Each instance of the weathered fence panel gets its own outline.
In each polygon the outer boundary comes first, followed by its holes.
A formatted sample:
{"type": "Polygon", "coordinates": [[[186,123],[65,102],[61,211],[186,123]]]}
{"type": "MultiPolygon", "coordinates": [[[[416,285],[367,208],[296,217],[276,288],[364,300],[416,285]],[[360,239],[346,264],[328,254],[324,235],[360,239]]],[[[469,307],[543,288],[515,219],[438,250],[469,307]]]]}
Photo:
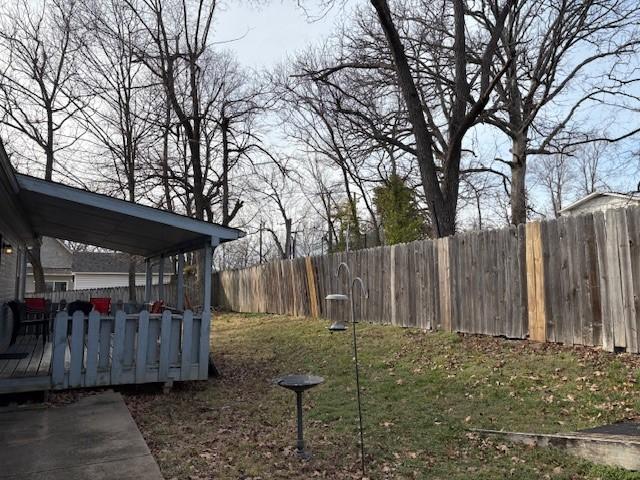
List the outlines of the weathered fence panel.
{"type": "Polygon", "coordinates": [[[607,350],[623,349],[630,352],[640,352],[640,207],[622,209],[532,223],[500,230],[470,232],[443,239],[429,240],[316,257],[277,261],[241,270],[224,271],[214,274],[214,298],[219,307],[240,312],[261,312],[319,317],[326,314],[325,296],[331,293],[346,292],[346,279],[334,277],[340,262],[347,261],[354,275],[362,276],[369,290],[369,300],[360,306],[363,318],[375,323],[518,338],[577,345],[600,346],[607,350]]]}

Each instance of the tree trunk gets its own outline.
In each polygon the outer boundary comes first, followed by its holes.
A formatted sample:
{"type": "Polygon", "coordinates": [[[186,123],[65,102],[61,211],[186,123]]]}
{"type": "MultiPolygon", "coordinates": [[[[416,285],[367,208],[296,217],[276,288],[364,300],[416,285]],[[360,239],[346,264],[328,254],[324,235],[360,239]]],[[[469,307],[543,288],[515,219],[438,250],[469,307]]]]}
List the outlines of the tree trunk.
{"type": "Polygon", "coordinates": [[[435,234],[438,238],[453,234],[455,230],[455,213],[451,214],[450,210],[451,202],[447,205],[440,189],[433,149],[433,140],[425,118],[422,102],[413,79],[409,63],[400,36],[394,23],[390,9],[386,0],[370,0],[377,13],[381,27],[385,34],[389,48],[394,60],[398,83],[406,106],[409,119],[415,139],[415,148],[422,184],[427,202],[435,234]]]}
{"type": "Polygon", "coordinates": [[[165,206],[168,211],[173,211],[173,206],[171,198],[171,193],[169,183],[169,164],[168,166],[170,125],[171,117],[171,112],[169,103],[167,103],[165,114],[165,123],[163,127],[163,133],[162,163],[162,170],[163,174],[162,179],[162,184],[164,192],[165,206]]]}
{"type": "Polygon", "coordinates": [[[285,235],[286,233],[283,259],[287,259],[292,257],[292,242],[291,244],[292,238],[292,220],[289,218],[285,218],[285,235]]]}
{"type": "Polygon", "coordinates": [[[526,194],[526,156],[527,136],[526,132],[520,132],[513,138],[512,149],[511,176],[511,190],[510,194],[511,210],[511,224],[518,225],[526,222],[527,215],[526,194]]]}
{"type": "Polygon", "coordinates": [[[28,257],[31,264],[34,278],[35,288],[35,292],[41,293],[46,291],[46,287],[45,280],[44,271],[43,267],[41,263],[41,250],[40,245],[37,245],[28,250],[28,257]]]}
{"type": "Polygon", "coordinates": [[[231,221],[229,209],[229,152],[228,137],[229,119],[223,118],[221,123],[222,143],[223,154],[222,155],[222,197],[221,201],[222,207],[222,225],[227,226],[231,221]]]}
{"type": "Polygon", "coordinates": [[[136,260],[134,256],[130,254],[129,258],[128,279],[128,286],[129,302],[136,302],[136,260]]]}

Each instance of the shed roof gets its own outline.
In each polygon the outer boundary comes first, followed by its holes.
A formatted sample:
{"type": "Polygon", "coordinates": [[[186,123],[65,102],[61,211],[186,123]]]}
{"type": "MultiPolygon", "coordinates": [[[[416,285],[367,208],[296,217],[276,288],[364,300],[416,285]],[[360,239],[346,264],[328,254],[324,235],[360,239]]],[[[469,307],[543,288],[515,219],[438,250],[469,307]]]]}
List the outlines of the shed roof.
{"type": "Polygon", "coordinates": [[[627,201],[631,204],[632,203],[640,203],[640,198],[634,196],[630,194],[626,194],[614,192],[600,192],[596,191],[581,198],[569,205],[560,210],[560,213],[568,212],[577,208],[591,201],[596,198],[603,196],[608,197],[621,199],[627,201]]]}
{"type": "Polygon", "coordinates": [[[0,147],[0,232],[9,238],[16,237],[27,243],[40,236],[48,236],[97,246],[147,257],[170,254],[202,248],[207,244],[215,244],[237,239],[245,235],[240,230],[198,220],[155,208],[125,201],[61,184],[15,173],[10,165],[4,149],[0,147]]]}

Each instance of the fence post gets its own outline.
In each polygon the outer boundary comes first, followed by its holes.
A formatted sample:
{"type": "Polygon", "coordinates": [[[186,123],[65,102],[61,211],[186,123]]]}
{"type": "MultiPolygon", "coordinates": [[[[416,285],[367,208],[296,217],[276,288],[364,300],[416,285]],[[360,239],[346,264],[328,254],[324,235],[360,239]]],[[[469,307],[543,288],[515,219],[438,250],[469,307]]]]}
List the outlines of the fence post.
{"type": "Polygon", "coordinates": [[[152,278],[152,266],[150,258],[145,258],[145,282],[144,303],[149,304],[151,300],[152,278]]]}
{"type": "Polygon", "coordinates": [[[306,273],[310,304],[310,313],[313,318],[319,317],[318,298],[314,270],[311,257],[306,257],[305,260],[306,273]]]}
{"type": "Polygon", "coordinates": [[[436,239],[438,262],[438,276],[440,299],[440,328],[445,331],[452,331],[451,284],[451,276],[449,251],[450,237],[436,239]]]}
{"type": "Polygon", "coordinates": [[[526,240],[526,260],[527,282],[528,315],[529,335],[530,340],[541,342],[546,342],[546,331],[547,323],[545,301],[544,276],[543,248],[542,239],[542,227],[540,222],[527,223],[525,228],[526,240]]]}
{"type": "Polygon", "coordinates": [[[178,262],[177,283],[176,306],[178,310],[182,311],[184,308],[184,269],[185,259],[183,253],[178,253],[178,262]]]}

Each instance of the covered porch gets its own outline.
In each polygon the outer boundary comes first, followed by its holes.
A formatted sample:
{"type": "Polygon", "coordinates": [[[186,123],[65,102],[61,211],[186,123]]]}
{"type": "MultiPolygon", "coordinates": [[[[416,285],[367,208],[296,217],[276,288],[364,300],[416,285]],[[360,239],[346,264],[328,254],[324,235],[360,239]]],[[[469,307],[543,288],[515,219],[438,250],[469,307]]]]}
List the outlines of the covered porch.
{"type": "MultiPolygon", "coordinates": [[[[208,374],[211,312],[211,275],[213,250],[220,244],[244,236],[241,231],[35,178],[13,172],[0,145],[0,234],[4,243],[13,246],[12,255],[16,255],[15,282],[15,299],[24,300],[28,248],[36,244],[42,235],[125,252],[143,257],[146,264],[146,284],[143,311],[128,313],[115,300],[109,313],[101,314],[95,309],[88,314],[63,310],[50,314],[47,337],[43,339],[42,332],[14,335],[15,320],[6,305],[0,302],[0,394],[5,393],[157,382],[166,382],[206,379],[208,374]],[[184,282],[185,253],[198,252],[201,295],[190,309],[185,309],[184,282]],[[175,259],[177,266],[176,285],[167,299],[163,279],[168,258],[175,259]],[[148,306],[160,299],[166,307],[158,313],[150,313],[148,306]],[[152,267],[155,263],[161,280],[158,285],[152,285],[152,267]]],[[[0,262],[7,259],[4,251],[0,262]]]]}

